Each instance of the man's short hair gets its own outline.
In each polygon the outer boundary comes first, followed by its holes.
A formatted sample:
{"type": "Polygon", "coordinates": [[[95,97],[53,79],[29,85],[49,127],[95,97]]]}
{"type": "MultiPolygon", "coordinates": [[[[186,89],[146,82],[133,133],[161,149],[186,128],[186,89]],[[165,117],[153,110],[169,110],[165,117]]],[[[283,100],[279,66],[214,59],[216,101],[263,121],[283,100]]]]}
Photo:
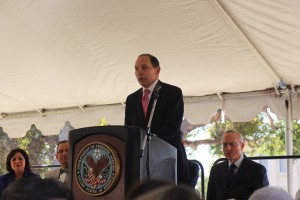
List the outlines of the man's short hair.
{"type": "Polygon", "coordinates": [[[150,59],[151,63],[153,66],[155,68],[159,66],[160,66],[159,63],[158,59],[154,56],[150,54],[144,53],[146,54],[142,54],[137,57],[146,56],[148,56],[150,59]]]}
{"type": "Polygon", "coordinates": [[[228,133],[233,133],[237,135],[239,137],[240,141],[240,142],[244,142],[244,140],[242,134],[234,130],[229,129],[231,130],[226,130],[223,134],[222,141],[224,136],[224,135],[228,133]]]}

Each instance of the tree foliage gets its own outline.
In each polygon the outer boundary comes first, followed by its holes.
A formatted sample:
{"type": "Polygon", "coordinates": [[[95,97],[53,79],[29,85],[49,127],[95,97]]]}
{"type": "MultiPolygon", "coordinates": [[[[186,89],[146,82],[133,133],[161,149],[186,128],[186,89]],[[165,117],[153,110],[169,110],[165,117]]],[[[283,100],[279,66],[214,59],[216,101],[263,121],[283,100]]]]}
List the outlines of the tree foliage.
{"type": "MultiPolygon", "coordinates": [[[[245,147],[244,151],[248,156],[271,155],[286,155],[286,145],[285,141],[286,139],[285,135],[286,129],[284,120],[274,120],[274,126],[267,122],[267,117],[263,112],[255,117],[252,121],[248,122],[232,122],[228,120],[224,123],[218,121],[206,126],[204,130],[209,133],[210,139],[194,141],[190,140],[197,134],[197,131],[194,132],[187,137],[188,141],[186,141],[187,146],[196,146],[202,144],[210,144],[210,150],[212,155],[223,156],[221,145],[221,141],[222,135],[226,130],[234,130],[242,134],[245,142],[245,147]]],[[[300,133],[300,127],[296,120],[292,122],[293,132],[293,154],[296,155],[300,153],[300,143],[299,139],[300,133]]]]}
{"type": "MultiPolygon", "coordinates": [[[[9,138],[6,133],[0,130],[0,147],[1,151],[0,154],[1,158],[0,169],[0,174],[4,174],[7,173],[5,165],[7,156],[10,151],[14,148],[21,148],[25,150],[28,154],[30,159],[30,165],[42,165],[53,164],[55,157],[55,147],[59,139],[57,135],[53,136],[44,136],[41,131],[37,129],[34,123],[28,131],[27,131],[25,136],[20,138],[9,138]]],[[[39,174],[43,174],[48,169],[42,169],[36,170],[39,174]]]]}

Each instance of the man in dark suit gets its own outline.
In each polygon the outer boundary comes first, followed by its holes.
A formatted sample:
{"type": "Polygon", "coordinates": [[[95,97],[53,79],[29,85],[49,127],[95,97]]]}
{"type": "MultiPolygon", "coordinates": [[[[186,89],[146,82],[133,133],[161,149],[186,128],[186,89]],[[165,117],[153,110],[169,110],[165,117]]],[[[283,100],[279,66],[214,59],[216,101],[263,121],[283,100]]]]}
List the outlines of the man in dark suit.
{"type": "Polygon", "coordinates": [[[160,67],[158,59],[152,55],[148,54],[142,54],[138,56],[135,65],[135,74],[138,81],[142,88],[131,94],[127,98],[126,102],[125,121],[125,125],[141,127],[146,130],[153,104],[154,98],[153,92],[156,85],[158,84],[161,86],[151,124],[151,133],[155,134],[160,138],[177,148],[177,179],[178,183],[185,183],[189,177],[186,153],[181,141],[180,127],[182,122],[184,108],[183,101],[183,97],[181,89],[175,86],[164,83],[158,80],[160,72],[160,67]],[[143,110],[142,99],[146,89],[150,91],[147,98],[149,99],[148,107],[145,111],[146,115],[143,110]]]}
{"type": "Polygon", "coordinates": [[[207,200],[219,200],[230,199],[247,200],[255,190],[269,185],[266,169],[264,166],[251,160],[244,155],[243,156],[244,143],[243,138],[241,134],[232,130],[229,130],[224,133],[222,138],[223,152],[227,160],[223,162],[217,164],[212,167],[209,178],[207,194],[207,200]]]}

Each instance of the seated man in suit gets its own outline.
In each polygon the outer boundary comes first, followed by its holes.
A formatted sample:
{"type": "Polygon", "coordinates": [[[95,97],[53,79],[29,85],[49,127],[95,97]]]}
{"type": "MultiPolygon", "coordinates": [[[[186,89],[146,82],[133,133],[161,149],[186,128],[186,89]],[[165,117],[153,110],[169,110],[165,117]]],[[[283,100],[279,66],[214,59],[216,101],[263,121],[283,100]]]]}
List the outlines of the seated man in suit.
{"type": "Polygon", "coordinates": [[[49,172],[46,174],[46,178],[52,178],[58,180],[63,183],[63,184],[68,185],[68,168],[69,150],[69,142],[66,140],[62,140],[64,141],[60,141],[57,145],[56,157],[59,162],[61,165],[61,167],[53,170],[49,172]]]}
{"type": "Polygon", "coordinates": [[[266,169],[264,166],[251,160],[244,155],[243,156],[244,143],[243,138],[241,134],[232,130],[224,132],[222,140],[223,152],[227,160],[223,162],[217,164],[212,167],[209,178],[207,194],[207,200],[219,200],[230,199],[247,200],[255,190],[269,185],[266,169]]]}

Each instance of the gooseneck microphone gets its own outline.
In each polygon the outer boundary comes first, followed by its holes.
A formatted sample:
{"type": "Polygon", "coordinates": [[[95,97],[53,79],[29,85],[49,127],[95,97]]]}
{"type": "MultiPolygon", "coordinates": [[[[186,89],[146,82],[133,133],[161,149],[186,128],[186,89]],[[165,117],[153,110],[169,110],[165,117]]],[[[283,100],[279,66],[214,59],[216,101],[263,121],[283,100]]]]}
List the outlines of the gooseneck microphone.
{"type": "Polygon", "coordinates": [[[158,99],[159,93],[160,88],[161,90],[162,84],[158,82],[155,87],[153,91],[153,94],[156,100],[157,97],[158,99]]]}

